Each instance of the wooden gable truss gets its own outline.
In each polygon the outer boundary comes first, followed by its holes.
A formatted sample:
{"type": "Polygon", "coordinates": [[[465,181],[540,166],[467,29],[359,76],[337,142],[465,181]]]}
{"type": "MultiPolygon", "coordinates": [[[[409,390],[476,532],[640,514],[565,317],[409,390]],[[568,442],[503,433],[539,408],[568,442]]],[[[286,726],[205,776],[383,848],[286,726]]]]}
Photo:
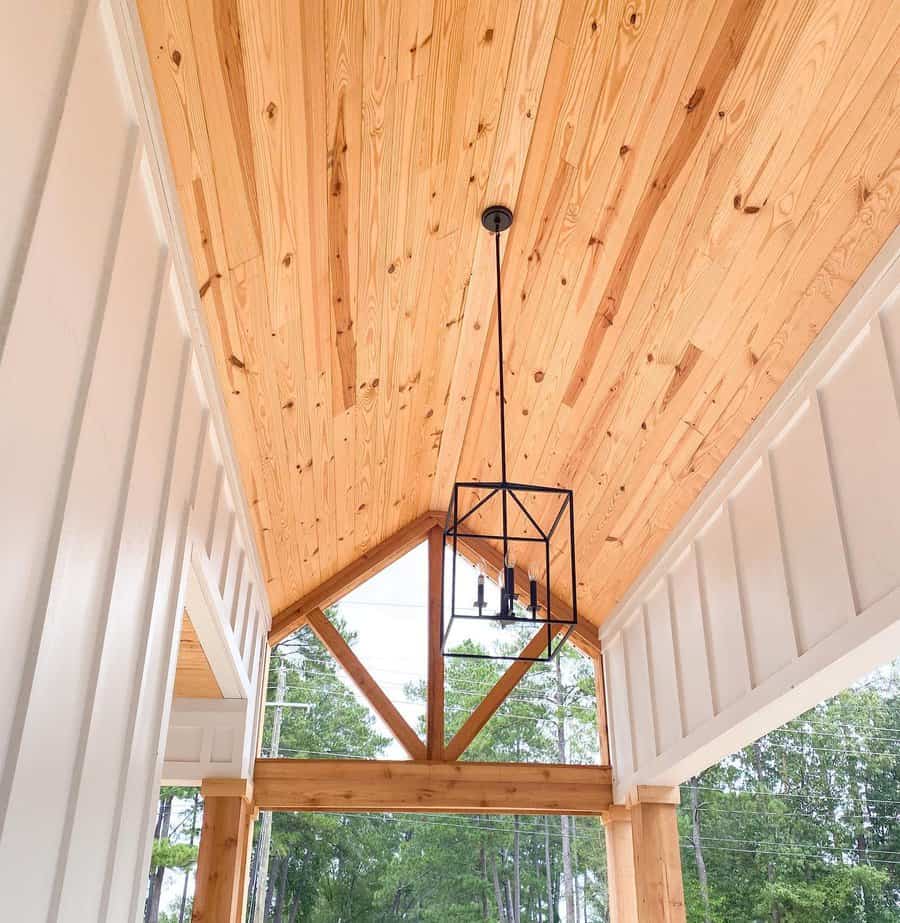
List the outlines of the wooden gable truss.
{"type": "MultiPolygon", "coordinates": [[[[308,626],[345,671],[360,693],[384,722],[413,761],[453,762],[459,759],[530,668],[530,661],[515,661],[505,671],[448,743],[444,742],[444,674],[441,647],[441,587],[444,514],[436,510],[418,518],[274,617],[269,637],[270,646],[274,646],[302,627],[308,626]],[[428,542],[428,651],[426,723],[426,739],[423,743],[344,639],[324,614],[323,610],[400,558],[424,540],[428,542]]],[[[609,757],[604,689],[599,641],[589,627],[580,622],[569,637],[572,643],[591,660],[595,671],[601,763],[608,767],[609,757]]],[[[472,563],[494,570],[499,566],[500,552],[486,540],[469,538],[460,541],[459,552],[472,563]]],[[[543,642],[543,636],[530,641],[523,650],[523,656],[535,656],[543,642]]],[[[527,576],[521,568],[516,568],[517,586],[527,590],[527,576]]],[[[571,612],[571,608],[555,597],[551,604],[556,611],[571,612]]]]}

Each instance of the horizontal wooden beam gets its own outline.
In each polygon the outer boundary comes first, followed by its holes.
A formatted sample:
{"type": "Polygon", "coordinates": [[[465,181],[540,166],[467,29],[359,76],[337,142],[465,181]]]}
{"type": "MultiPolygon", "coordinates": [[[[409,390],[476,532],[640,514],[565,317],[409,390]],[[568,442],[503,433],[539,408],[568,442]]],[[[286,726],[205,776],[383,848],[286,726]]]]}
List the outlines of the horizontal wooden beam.
{"type": "MultiPolygon", "coordinates": [[[[531,660],[517,660],[510,665],[459,729],[444,750],[445,760],[456,760],[464,752],[533,664],[531,660]]],[[[542,630],[529,641],[521,653],[522,657],[529,658],[541,656],[546,646],[546,633],[542,630]]]]}
{"type": "MultiPolygon", "coordinates": [[[[501,550],[497,548],[487,539],[466,537],[457,539],[459,553],[473,564],[482,566],[487,571],[498,572],[503,564],[503,556],[501,550]]],[[[600,655],[600,645],[596,627],[581,618],[573,629],[569,637],[570,642],[588,656],[593,658],[600,655]]],[[[572,619],[572,606],[555,596],[551,596],[551,608],[560,618],[572,619]]],[[[516,565],[515,572],[516,589],[527,598],[529,587],[528,573],[522,568],[516,565]]],[[[539,586],[539,597],[544,598],[543,588],[539,586]]]]}
{"type": "Polygon", "coordinates": [[[349,565],[322,583],[303,597],[274,616],[269,634],[269,645],[275,645],[301,627],[305,615],[313,609],[324,609],[394,562],[421,542],[442,514],[428,512],[395,533],[385,541],[363,554],[349,565]]]}
{"type": "Polygon", "coordinates": [[[425,745],[371,675],[345,640],[320,609],[312,609],[305,617],[309,626],[344,670],[375,711],[382,719],[412,759],[424,760],[426,756],[425,745]]]}
{"type": "Polygon", "coordinates": [[[553,764],[412,762],[345,760],[258,759],[255,767],[254,792],[257,808],[264,810],[331,812],[399,812],[412,813],[600,815],[612,802],[611,771],[609,767],[553,764]]]}

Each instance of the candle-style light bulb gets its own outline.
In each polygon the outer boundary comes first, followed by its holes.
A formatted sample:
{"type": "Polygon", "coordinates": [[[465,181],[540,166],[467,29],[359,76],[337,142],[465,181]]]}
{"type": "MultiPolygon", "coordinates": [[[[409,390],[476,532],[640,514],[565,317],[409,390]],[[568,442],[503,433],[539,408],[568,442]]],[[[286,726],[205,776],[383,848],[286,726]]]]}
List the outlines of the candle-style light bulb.
{"type": "Polygon", "coordinates": [[[508,555],[505,562],[504,573],[504,582],[506,593],[511,602],[516,599],[515,580],[515,562],[512,556],[508,555]]]}
{"type": "Polygon", "coordinates": [[[484,573],[479,569],[477,580],[477,597],[475,605],[479,615],[483,614],[485,603],[485,580],[484,573]]]}
{"type": "Polygon", "coordinates": [[[529,610],[531,611],[533,619],[537,617],[538,608],[537,581],[533,573],[529,571],[529,610]]]}

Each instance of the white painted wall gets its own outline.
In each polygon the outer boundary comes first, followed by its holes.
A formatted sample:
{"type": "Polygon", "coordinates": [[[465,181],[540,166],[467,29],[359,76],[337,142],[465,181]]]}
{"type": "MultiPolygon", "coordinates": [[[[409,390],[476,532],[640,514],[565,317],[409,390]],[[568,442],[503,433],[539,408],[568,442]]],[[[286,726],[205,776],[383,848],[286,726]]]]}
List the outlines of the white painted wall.
{"type": "Polygon", "coordinates": [[[144,893],[156,792],[159,785],[188,565],[206,576],[219,639],[235,681],[242,721],[232,726],[241,768],[246,772],[255,742],[256,703],[269,615],[264,587],[224,423],[181,231],[170,212],[171,186],[160,162],[156,112],[140,88],[150,85],[129,4],[123,0],[47,2],[13,4],[0,37],[0,121],[4,126],[0,171],[0,292],[0,507],[4,521],[0,534],[0,887],[4,919],[25,921],[120,921],[136,918],[144,893]]]}
{"type": "Polygon", "coordinates": [[[635,784],[675,785],[794,717],[900,652],[900,229],[890,239],[767,410],[722,467],[672,537],[601,630],[617,799],[635,784]]]}

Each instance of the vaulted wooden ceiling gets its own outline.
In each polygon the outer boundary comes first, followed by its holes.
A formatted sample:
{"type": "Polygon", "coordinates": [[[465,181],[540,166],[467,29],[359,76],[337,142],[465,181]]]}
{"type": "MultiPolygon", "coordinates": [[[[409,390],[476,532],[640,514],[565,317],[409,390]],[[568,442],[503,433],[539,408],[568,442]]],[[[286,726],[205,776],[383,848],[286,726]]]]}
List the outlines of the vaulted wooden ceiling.
{"type": "Polygon", "coordinates": [[[580,608],[594,621],[603,620],[789,372],[900,218],[900,5],[892,0],[594,0],[138,0],[179,196],[274,607],[280,610],[428,509],[445,508],[453,479],[497,477],[497,410],[491,241],[478,222],[483,206],[496,201],[514,206],[517,218],[503,245],[511,475],[575,488],[580,608]]]}

